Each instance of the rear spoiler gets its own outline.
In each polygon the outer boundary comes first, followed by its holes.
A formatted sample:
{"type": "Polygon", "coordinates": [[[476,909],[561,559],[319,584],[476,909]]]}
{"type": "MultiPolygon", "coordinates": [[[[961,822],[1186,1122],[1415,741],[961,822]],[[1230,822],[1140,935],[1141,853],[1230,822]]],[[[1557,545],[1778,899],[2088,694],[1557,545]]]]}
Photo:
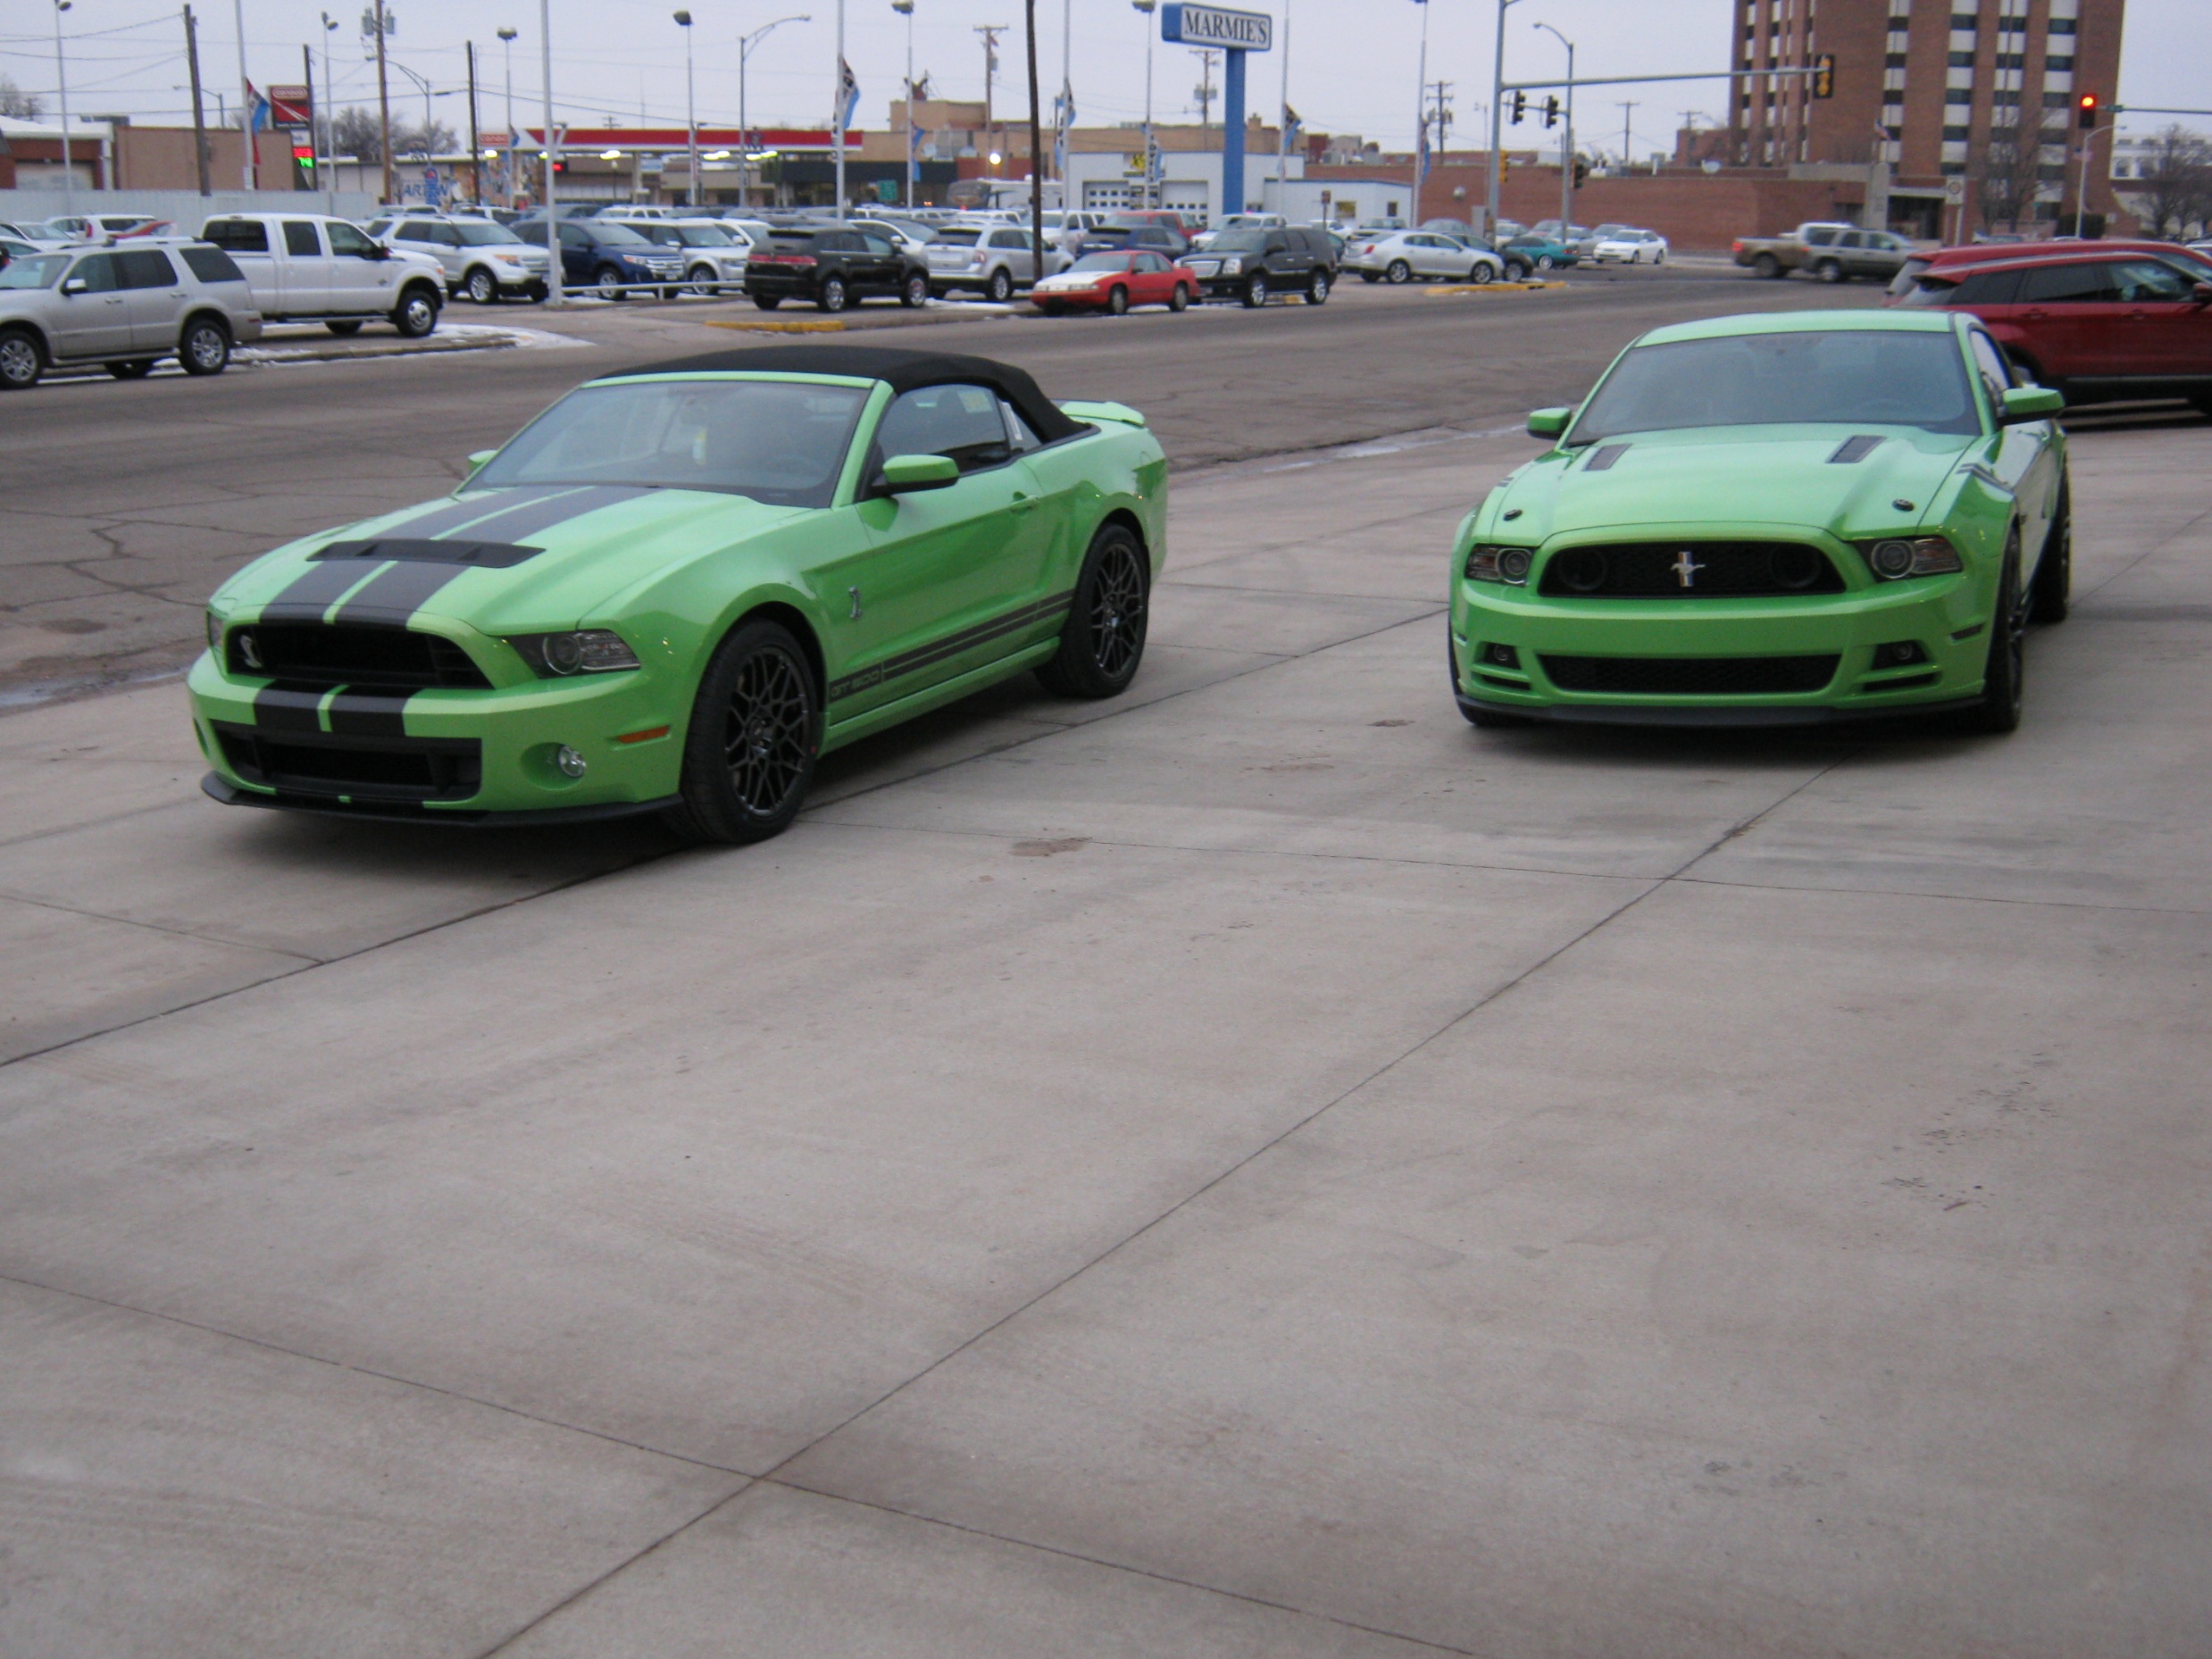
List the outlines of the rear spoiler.
{"type": "Polygon", "coordinates": [[[1060,401],[1058,407],[1073,420],[1093,422],[1106,421],[1141,429],[1148,428],[1147,418],[1139,412],[1119,402],[1060,401]]]}

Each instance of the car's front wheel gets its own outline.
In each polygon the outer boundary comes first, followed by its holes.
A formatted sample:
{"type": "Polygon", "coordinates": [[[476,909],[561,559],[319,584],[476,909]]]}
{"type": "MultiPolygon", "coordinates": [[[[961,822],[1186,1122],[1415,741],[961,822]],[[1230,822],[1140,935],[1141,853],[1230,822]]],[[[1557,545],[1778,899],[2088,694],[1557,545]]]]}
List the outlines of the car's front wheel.
{"type": "Polygon", "coordinates": [[[211,318],[202,317],[188,322],[181,335],[179,348],[179,361],[186,372],[198,377],[221,374],[229,363],[232,345],[227,328],[211,318]]]}
{"type": "Polygon", "coordinates": [[[901,288],[901,303],[907,309],[923,308],[928,304],[931,296],[929,280],[925,274],[915,272],[906,278],[901,288]]]}
{"type": "Polygon", "coordinates": [[[1170,310],[1176,313],[1186,311],[1189,304],[1189,296],[1186,286],[1179,282],[1173,288],[1168,303],[1170,310]]]}
{"type": "Polygon", "coordinates": [[[1245,283],[1241,296],[1242,304],[1248,308],[1260,308],[1267,303],[1270,292],[1267,279],[1264,273],[1255,273],[1245,283]]]}
{"type": "Polygon", "coordinates": [[[687,273],[690,292],[697,296],[709,297],[714,295],[717,278],[715,271],[706,263],[692,265],[687,273]]]}
{"type": "Polygon", "coordinates": [[[1129,308],[1129,296],[1127,288],[1120,284],[1110,288],[1107,298],[1107,309],[1110,314],[1118,317],[1125,315],[1129,308]]]}
{"type": "Polygon", "coordinates": [[[45,368],[44,354],[36,338],[27,329],[13,329],[0,332],[0,390],[25,390],[36,385],[45,368]]]}
{"type": "Polygon", "coordinates": [[[2053,625],[2066,621],[2070,611],[2071,564],[2070,482],[2062,479],[2053,518],[2049,528],[2032,587],[2030,621],[2040,625],[2053,625]]]}
{"type": "Polygon", "coordinates": [[[438,304],[428,288],[418,286],[404,291],[389,319],[401,338],[413,339],[427,337],[435,329],[438,317],[438,304]]]}
{"type": "Polygon", "coordinates": [[[1488,263],[1478,261],[1471,269],[1468,279],[1470,283],[1478,286],[1487,285],[1493,281],[1496,274],[1488,263]]]}
{"type": "Polygon", "coordinates": [[[491,305],[498,300],[498,285],[492,272],[481,266],[469,272],[465,286],[465,292],[472,302],[480,305],[491,305]]]}
{"type": "Polygon", "coordinates": [[[679,804],[665,815],[672,828],[689,840],[742,845],[769,838],[785,830],[798,813],[812,778],[820,746],[821,717],[813,671],[798,642],[782,625],[764,620],[740,624],[720,646],[701,680],[687,735],[679,804]]]}
{"type": "Polygon", "coordinates": [[[1148,624],[1149,566],[1142,543],[1124,523],[1107,523],[1094,537],[1079,575],[1056,655],[1037,670],[1038,677],[1047,689],[1062,696],[1095,699],[1116,696],[1131,683],[1142,658],[1148,624]]]}
{"type": "Polygon", "coordinates": [[[1972,730],[1999,736],[2018,729],[2024,704],[2024,641],[2029,610],[2021,591],[2019,537],[2016,527],[2006,547],[1999,576],[1998,596],[1989,625],[1990,638],[1983,693],[1978,704],[1966,713],[1966,722],[1972,730]]]}
{"type": "Polygon", "coordinates": [[[600,266],[595,272],[592,285],[598,297],[612,301],[619,301],[626,297],[622,271],[612,263],[600,266]]]}

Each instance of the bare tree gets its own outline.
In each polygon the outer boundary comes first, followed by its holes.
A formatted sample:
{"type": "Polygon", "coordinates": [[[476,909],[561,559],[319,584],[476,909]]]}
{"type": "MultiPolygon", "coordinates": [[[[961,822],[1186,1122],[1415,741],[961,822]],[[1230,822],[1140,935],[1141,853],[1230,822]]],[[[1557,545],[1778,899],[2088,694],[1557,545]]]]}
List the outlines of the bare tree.
{"type": "Polygon", "coordinates": [[[2212,142],[2177,125],[2168,125],[2141,154],[2139,176],[2127,193],[2140,204],[2138,212],[2148,233],[2156,238],[2179,237],[2212,221],[2212,142]]]}
{"type": "Polygon", "coordinates": [[[24,92],[10,77],[0,75],[0,117],[26,121],[38,121],[43,113],[43,102],[37,95],[24,92]]]}
{"type": "Polygon", "coordinates": [[[2034,220],[2041,180],[2043,135],[2038,128],[2021,121],[2010,126],[1992,126],[1974,188],[1981,217],[1985,227],[2003,224],[2015,230],[2024,229],[2034,220]]]}
{"type": "Polygon", "coordinates": [[[453,129],[444,122],[434,121],[426,125],[395,125],[392,136],[394,158],[413,157],[428,158],[442,154],[453,154],[461,149],[460,140],[453,129]]]}
{"type": "Polygon", "coordinates": [[[340,110],[330,124],[332,154],[352,157],[365,163],[380,163],[382,160],[380,124],[374,112],[360,106],[351,106],[340,110]]]}

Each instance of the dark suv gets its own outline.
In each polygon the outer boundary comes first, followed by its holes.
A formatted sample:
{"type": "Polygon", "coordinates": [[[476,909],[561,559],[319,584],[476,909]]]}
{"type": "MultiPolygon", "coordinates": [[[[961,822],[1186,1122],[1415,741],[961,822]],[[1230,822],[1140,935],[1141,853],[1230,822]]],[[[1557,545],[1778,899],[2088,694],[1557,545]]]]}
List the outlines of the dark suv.
{"type": "Polygon", "coordinates": [[[2019,258],[2016,250],[1992,248],[1986,261],[1932,265],[1896,303],[1903,306],[1959,309],[1982,319],[2012,359],[2036,380],[2062,390],[2074,405],[2127,399],[2183,397],[2212,414],[2212,268],[2180,247],[2156,252],[2098,249],[2094,244],[2074,244],[2067,251],[2019,258]]]}
{"type": "Polygon", "coordinates": [[[1205,252],[1189,256],[1183,263],[1198,276],[1208,297],[1237,297],[1248,307],[1262,306],[1273,294],[1303,293],[1308,304],[1320,304],[1326,302],[1336,274],[1336,255],[1333,242],[1325,232],[1310,227],[1293,226],[1276,229],[1242,229],[1222,231],[1205,252]]]}
{"type": "Polygon", "coordinates": [[[838,224],[803,224],[775,229],[769,242],[754,249],[746,267],[745,290],[758,308],[772,311],[787,299],[811,301],[824,312],[836,313],[871,296],[896,296],[907,307],[923,306],[931,296],[929,268],[879,233],[838,224]]]}

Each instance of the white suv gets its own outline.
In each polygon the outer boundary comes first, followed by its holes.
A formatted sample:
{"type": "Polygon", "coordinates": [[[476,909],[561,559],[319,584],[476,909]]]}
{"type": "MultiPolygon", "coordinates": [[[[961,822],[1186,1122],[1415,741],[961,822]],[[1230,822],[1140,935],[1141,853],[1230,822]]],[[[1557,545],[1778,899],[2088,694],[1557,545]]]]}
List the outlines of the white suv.
{"type": "Polygon", "coordinates": [[[464,294],[478,304],[488,304],[511,296],[542,301],[549,292],[548,257],[543,246],[528,244],[508,228],[486,219],[409,213],[367,228],[385,246],[439,261],[448,293],[464,294]]]}

